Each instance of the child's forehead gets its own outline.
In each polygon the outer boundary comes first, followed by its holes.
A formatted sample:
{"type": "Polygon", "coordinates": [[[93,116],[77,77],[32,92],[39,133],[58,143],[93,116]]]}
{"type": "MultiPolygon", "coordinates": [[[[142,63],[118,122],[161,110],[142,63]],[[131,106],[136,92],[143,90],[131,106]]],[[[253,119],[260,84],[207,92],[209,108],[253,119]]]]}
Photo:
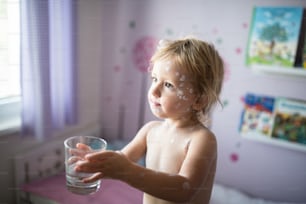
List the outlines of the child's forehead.
{"type": "Polygon", "coordinates": [[[153,72],[155,71],[159,71],[166,72],[168,74],[174,74],[178,76],[179,75],[189,75],[189,74],[186,69],[177,63],[172,60],[162,60],[155,62],[152,70],[153,72]]]}
{"type": "Polygon", "coordinates": [[[151,74],[154,76],[160,77],[164,79],[168,79],[174,82],[179,83],[182,85],[185,84],[185,85],[190,83],[193,84],[194,78],[192,75],[193,74],[188,73],[186,69],[183,67],[179,66],[176,64],[170,61],[168,62],[163,62],[155,63],[152,70],[151,69],[151,74]]]}

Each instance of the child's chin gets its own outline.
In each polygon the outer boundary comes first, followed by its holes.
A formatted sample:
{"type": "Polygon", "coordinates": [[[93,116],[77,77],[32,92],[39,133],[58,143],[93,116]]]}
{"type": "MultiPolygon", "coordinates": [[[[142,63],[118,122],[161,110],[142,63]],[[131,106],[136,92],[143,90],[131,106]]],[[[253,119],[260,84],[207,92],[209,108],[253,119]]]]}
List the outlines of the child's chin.
{"type": "Polygon", "coordinates": [[[161,119],[163,118],[162,115],[162,113],[160,109],[152,108],[151,109],[151,113],[152,111],[153,115],[161,119]]]}

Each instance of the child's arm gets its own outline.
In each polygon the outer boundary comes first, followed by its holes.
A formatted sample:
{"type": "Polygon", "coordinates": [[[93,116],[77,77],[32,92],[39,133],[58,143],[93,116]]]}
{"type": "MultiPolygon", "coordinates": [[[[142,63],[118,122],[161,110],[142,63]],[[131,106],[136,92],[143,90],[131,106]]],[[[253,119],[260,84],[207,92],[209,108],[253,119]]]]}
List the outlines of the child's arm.
{"type": "Polygon", "coordinates": [[[104,176],[109,177],[123,181],[136,188],[156,197],[167,200],[177,202],[185,202],[191,200],[192,198],[201,186],[202,182],[207,180],[209,174],[214,174],[214,170],[211,165],[216,158],[216,141],[212,133],[207,133],[195,136],[190,143],[188,151],[185,159],[178,174],[174,175],[170,175],[166,173],[156,171],[140,166],[135,163],[130,161],[130,157],[132,160],[140,155],[138,151],[134,152],[132,146],[125,148],[122,153],[107,151],[92,154],[86,158],[90,161],[80,170],[87,172],[103,172],[101,177],[104,176]]]}
{"type": "MultiPolygon", "coordinates": [[[[101,152],[85,154],[82,157],[86,156],[87,160],[79,162],[75,168],[76,171],[95,173],[90,177],[88,177],[82,180],[87,183],[95,181],[104,177],[110,177],[106,173],[102,173],[101,167],[103,167],[103,163],[105,163],[104,158],[108,156],[109,161],[115,161],[112,160],[113,156],[116,156],[119,151],[106,151],[104,150],[101,152]],[[108,154],[105,153],[108,152],[108,154]]],[[[120,162],[124,162],[126,158],[130,160],[125,162],[137,162],[145,154],[146,150],[146,137],[147,133],[151,128],[157,121],[152,121],[143,126],[138,132],[131,142],[124,147],[120,152],[125,155],[123,159],[116,163],[120,164],[123,166],[125,165],[120,162]]],[[[82,143],[77,144],[77,148],[82,150],[90,148],[82,143]]],[[[116,168],[116,172],[118,172],[116,168]]],[[[123,169],[118,168],[121,170],[123,169]]]]}
{"type": "Polygon", "coordinates": [[[130,143],[125,146],[121,151],[128,159],[134,162],[137,162],[141,157],[145,155],[146,150],[147,146],[146,141],[146,137],[149,130],[157,123],[160,123],[157,121],[153,121],[146,124],[139,130],[137,134],[130,143]]]}

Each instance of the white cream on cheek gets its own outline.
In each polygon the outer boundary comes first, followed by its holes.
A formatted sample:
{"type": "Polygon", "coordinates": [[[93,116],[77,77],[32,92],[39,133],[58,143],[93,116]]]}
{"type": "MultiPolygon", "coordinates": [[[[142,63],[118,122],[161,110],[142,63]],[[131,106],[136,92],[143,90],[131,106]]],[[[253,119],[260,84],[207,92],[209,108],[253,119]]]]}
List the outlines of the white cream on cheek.
{"type": "Polygon", "coordinates": [[[178,72],[176,72],[176,76],[177,76],[180,82],[178,86],[179,86],[179,89],[177,89],[177,97],[182,100],[186,100],[184,101],[188,100],[188,98],[185,93],[184,90],[184,89],[188,90],[188,88],[185,88],[185,83],[184,83],[186,80],[186,76],[181,74],[178,72]]]}
{"type": "MultiPolygon", "coordinates": [[[[179,87],[176,91],[176,95],[180,101],[188,101],[189,99],[188,93],[192,94],[193,90],[192,88],[188,88],[188,87],[186,88],[184,83],[180,83],[179,86],[179,87]],[[187,91],[187,96],[186,94],[187,91]]],[[[180,109],[181,108],[183,104],[179,102],[178,102],[175,107],[176,109],[180,109]]],[[[192,111],[191,110],[191,107],[187,107],[185,111],[188,112],[192,111]]]]}
{"type": "Polygon", "coordinates": [[[182,75],[179,80],[180,81],[185,81],[186,77],[185,75],[182,75]]]}
{"type": "MultiPolygon", "coordinates": [[[[187,79],[187,75],[183,74],[173,67],[171,61],[167,61],[165,62],[164,63],[164,70],[170,75],[174,76],[176,79],[175,81],[179,82],[178,86],[174,90],[177,98],[181,101],[188,101],[189,99],[189,95],[193,93],[193,89],[188,87],[188,83],[186,83],[187,79]]],[[[175,109],[180,109],[184,103],[185,102],[180,103],[179,101],[175,106],[175,109]]],[[[189,111],[192,109],[189,107],[184,111],[189,111]]]]}

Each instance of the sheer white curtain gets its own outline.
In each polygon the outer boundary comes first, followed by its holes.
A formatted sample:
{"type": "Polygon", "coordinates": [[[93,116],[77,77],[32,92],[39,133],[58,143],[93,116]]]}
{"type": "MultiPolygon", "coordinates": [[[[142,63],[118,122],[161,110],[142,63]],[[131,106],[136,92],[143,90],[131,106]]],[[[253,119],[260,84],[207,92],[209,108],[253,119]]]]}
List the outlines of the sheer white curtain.
{"type": "Polygon", "coordinates": [[[22,101],[22,136],[33,136],[39,139],[44,139],[50,137],[55,130],[61,129],[69,125],[76,124],[77,120],[77,99],[76,95],[77,83],[77,69],[75,61],[76,55],[76,5],[75,0],[66,0],[62,1],[48,0],[27,0],[21,2],[21,79],[22,101]]]}

